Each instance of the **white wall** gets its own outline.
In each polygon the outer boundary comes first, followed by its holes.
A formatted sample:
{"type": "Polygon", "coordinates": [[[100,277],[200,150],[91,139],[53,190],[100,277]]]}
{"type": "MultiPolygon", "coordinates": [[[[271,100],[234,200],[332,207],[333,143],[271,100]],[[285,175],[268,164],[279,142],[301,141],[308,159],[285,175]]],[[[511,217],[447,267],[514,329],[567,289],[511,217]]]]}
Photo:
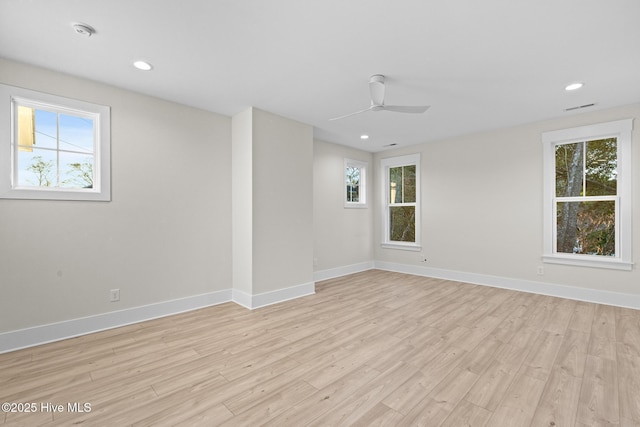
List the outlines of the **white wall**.
{"type": "Polygon", "coordinates": [[[313,270],[322,278],[343,272],[350,266],[355,269],[373,260],[373,211],[377,206],[372,202],[373,198],[374,171],[373,154],[366,152],[314,139],[313,167],[314,175],[313,197],[314,213],[314,258],[317,262],[313,270]],[[368,203],[366,208],[344,208],[344,162],[345,158],[368,163],[367,174],[367,192],[366,196],[368,203]]]}
{"type": "MultiPolygon", "coordinates": [[[[633,231],[634,263],[640,261],[640,198],[637,190],[640,186],[640,104],[612,109],[467,136],[380,153],[374,156],[375,165],[379,168],[380,159],[410,153],[421,153],[422,169],[422,232],[423,252],[427,259],[426,263],[420,262],[420,253],[380,248],[381,228],[380,222],[381,200],[379,191],[374,192],[376,207],[374,214],[374,257],[378,261],[421,267],[543,283],[556,284],[585,289],[628,294],[640,296],[640,274],[636,266],[631,272],[548,264],[544,264],[544,276],[537,275],[536,268],[542,265],[542,132],[627,118],[635,118],[633,136],[633,231]]],[[[379,176],[376,180],[376,189],[382,185],[379,176]]]]}
{"type": "MultiPolygon", "coordinates": [[[[7,84],[111,106],[112,130],[112,202],[94,202],[0,200],[0,332],[84,317],[164,301],[213,292],[231,287],[231,120],[226,117],[57,73],[0,59],[0,82],[7,84]],[[120,288],[121,302],[109,303],[109,290],[113,288],[120,288]]],[[[1,156],[9,155],[3,139],[1,156]]]]}
{"type": "MultiPolygon", "coordinates": [[[[312,289],[313,275],[349,272],[348,266],[403,265],[416,273],[445,271],[531,282],[534,292],[539,285],[554,284],[640,297],[640,275],[636,267],[631,272],[547,265],[543,276],[536,275],[542,252],[542,132],[631,117],[635,119],[633,137],[633,224],[634,262],[638,263],[640,251],[640,147],[640,105],[633,105],[374,154],[313,140],[312,127],[256,109],[233,125],[237,138],[252,139],[245,156],[253,159],[251,181],[244,188],[251,193],[252,226],[245,240],[251,239],[251,286],[245,283],[237,289],[251,296],[271,294],[250,303],[256,306],[299,295],[312,289]],[[381,181],[376,171],[382,158],[417,152],[422,153],[422,240],[426,263],[414,252],[380,248],[381,181]],[[346,209],[342,206],[344,157],[369,162],[368,209],[346,209]],[[294,293],[278,291],[307,284],[294,293]]],[[[232,248],[231,180],[232,175],[232,119],[222,116],[65,75],[0,59],[0,82],[111,106],[112,128],[112,202],[88,202],[0,200],[0,333],[136,308],[141,306],[213,294],[217,296],[197,302],[230,300],[232,284],[232,256],[243,257],[244,246],[232,248]],[[121,302],[109,303],[109,289],[121,289],[121,302]]],[[[241,185],[242,173],[234,161],[234,178],[241,185]]],[[[38,342],[30,336],[21,342],[38,342]]]]}
{"type": "Polygon", "coordinates": [[[253,115],[253,294],[261,294],[295,286],[306,285],[313,287],[313,130],[311,126],[254,108],[253,115]]]}
{"type": "Polygon", "coordinates": [[[248,295],[252,295],[253,267],[253,109],[250,108],[232,117],[232,242],[233,288],[248,295]]]}

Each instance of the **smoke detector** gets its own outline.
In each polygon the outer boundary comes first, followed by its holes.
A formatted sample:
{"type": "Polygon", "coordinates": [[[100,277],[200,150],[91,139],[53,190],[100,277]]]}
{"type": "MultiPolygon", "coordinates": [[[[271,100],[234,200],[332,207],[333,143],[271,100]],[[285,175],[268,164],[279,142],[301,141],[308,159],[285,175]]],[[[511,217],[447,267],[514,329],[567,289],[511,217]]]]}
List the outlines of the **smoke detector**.
{"type": "Polygon", "coordinates": [[[96,32],[94,28],[86,24],[78,23],[73,23],[72,26],[75,32],[80,35],[87,37],[89,37],[96,32]]]}

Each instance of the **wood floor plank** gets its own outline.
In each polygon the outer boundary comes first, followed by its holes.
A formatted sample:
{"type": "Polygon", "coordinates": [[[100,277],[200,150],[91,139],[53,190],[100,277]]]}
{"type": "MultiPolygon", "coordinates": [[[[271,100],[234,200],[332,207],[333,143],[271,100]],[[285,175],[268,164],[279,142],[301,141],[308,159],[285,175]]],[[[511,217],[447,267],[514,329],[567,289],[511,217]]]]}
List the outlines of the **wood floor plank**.
{"type": "Polygon", "coordinates": [[[575,425],[576,415],[582,382],[581,378],[576,377],[566,370],[560,367],[553,370],[542,395],[531,424],[533,426],[571,426],[575,425]]]}
{"type": "Polygon", "coordinates": [[[395,366],[384,372],[361,388],[359,393],[350,396],[340,403],[320,419],[317,419],[308,425],[310,427],[314,426],[337,425],[349,425],[354,423],[368,412],[409,378],[417,372],[416,368],[410,365],[400,362],[395,366]]]}
{"type": "Polygon", "coordinates": [[[563,342],[563,336],[557,333],[545,331],[540,333],[537,339],[533,344],[533,348],[529,353],[524,362],[524,373],[534,378],[546,381],[550,374],[558,352],[563,342]]]}
{"type": "Polygon", "coordinates": [[[617,369],[616,362],[609,359],[589,355],[587,357],[585,369],[579,401],[577,416],[577,422],[581,425],[619,425],[619,409],[617,369]]]}
{"type": "Polygon", "coordinates": [[[599,426],[603,424],[640,427],[640,311],[379,270],[371,270],[316,283],[316,294],[251,311],[228,303],[0,355],[0,402],[89,402],[92,412],[18,414],[0,412],[0,426],[139,425],[240,425],[297,426],[319,425],[398,426],[599,426]]]}
{"type": "Polygon", "coordinates": [[[406,415],[425,398],[428,394],[435,386],[434,384],[429,384],[425,382],[425,376],[420,372],[418,372],[412,376],[382,400],[383,404],[399,413],[406,415]]]}
{"type": "Polygon", "coordinates": [[[360,389],[367,386],[368,383],[381,375],[381,372],[371,368],[367,365],[363,365],[354,371],[339,379],[313,394],[306,396],[304,400],[298,403],[282,413],[269,420],[265,420],[264,426],[276,427],[288,425],[295,426],[300,426],[307,425],[311,422],[320,418],[335,408],[338,404],[354,394],[360,389]]]}
{"type": "Polygon", "coordinates": [[[617,350],[633,356],[640,357],[640,315],[633,313],[628,310],[616,309],[616,334],[617,350]]]}
{"type": "Polygon", "coordinates": [[[400,421],[397,425],[397,427],[431,427],[440,425],[451,415],[451,411],[443,404],[430,397],[425,398],[407,414],[400,421]]]}
{"type": "Polygon", "coordinates": [[[589,355],[610,359],[615,361],[616,357],[616,350],[615,346],[616,338],[615,313],[614,307],[602,305],[596,305],[592,324],[590,344],[588,352],[589,355]]]}
{"type": "Polygon", "coordinates": [[[590,335],[580,331],[568,328],[564,335],[562,342],[555,359],[554,366],[564,370],[571,375],[578,378],[582,377],[584,373],[584,368],[586,361],[586,357],[588,353],[590,335]]]}
{"type": "Polygon", "coordinates": [[[588,334],[592,333],[591,331],[596,304],[579,301],[575,305],[573,313],[567,328],[571,330],[574,330],[588,334]]]}
{"type": "MultiPolygon", "coordinates": [[[[220,404],[211,407],[203,411],[199,412],[195,415],[182,421],[182,425],[197,427],[201,426],[204,427],[208,427],[217,425],[233,417],[233,415],[224,405],[220,404]]],[[[175,423],[170,425],[175,427],[175,423]]]]}
{"type": "MultiPolygon", "coordinates": [[[[264,399],[256,399],[249,408],[237,407],[231,409],[235,416],[224,423],[220,424],[222,426],[226,425],[230,426],[245,425],[249,426],[262,424],[264,421],[276,416],[302,400],[307,396],[316,392],[315,388],[304,381],[300,380],[291,380],[286,384],[272,391],[264,390],[264,399]]],[[[230,407],[226,402],[225,406],[230,407]]]]}
{"type": "Polygon", "coordinates": [[[626,424],[636,425],[640,426],[640,357],[628,354],[624,352],[618,352],[618,369],[620,402],[620,417],[625,420],[626,424]]]}
{"type": "Polygon", "coordinates": [[[489,422],[490,425],[515,427],[522,426],[529,426],[535,413],[537,407],[545,385],[544,381],[519,373],[511,384],[504,397],[494,412],[489,422]]]}
{"type": "Polygon", "coordinates": [[[403,419],[403,415],[389,408],[385,404],[379,403],[352,424],[355,427],[395,427],[403,419]]]}
{"type": "Polygon", "coordinates": [[[455,408],[440,427],[457,427],[461,426],[474,427],[482,427],[487,425],[492,414],[492,412],[472,404],[465,400],[462,400],[455,408]]]}
{"type": "Polygon", "coordinates": [[[505,393],[509,388],[515,377],[515,374],[509,372],[509,369],[503,364],[495,360],[494,363],[485,371],[480,376],[476,382],[466,395],[465,400],[477,406],[492,412],[496,409],[502,400],[505,393]]]}

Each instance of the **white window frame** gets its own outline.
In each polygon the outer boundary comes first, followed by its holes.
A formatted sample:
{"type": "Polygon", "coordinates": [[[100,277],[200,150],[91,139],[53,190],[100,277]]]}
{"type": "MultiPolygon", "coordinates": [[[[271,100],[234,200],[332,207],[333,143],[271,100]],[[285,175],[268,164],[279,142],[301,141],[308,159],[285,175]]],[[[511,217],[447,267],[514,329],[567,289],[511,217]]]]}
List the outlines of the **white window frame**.
{"type": "Polygon", "coordinates": [[[421,185],[420,153],[417,154],[407,155],[383,159],[380,162],[382,174],[382,199],[383,203],[382,210],[382,238],[381,247],[389,249],[396,249],[414,251],[420,251],[422,247],[421,242],[421,193],[420,189],[421,185]],[[416,199],[415,203],[390,204],[390,169],[394,167],[407,166],[415,165],[416,169],[416,199]],[[390,231],[390,226],[389,222],[390,216],[389,211],[391,206],[415,206],[415,242],[406,242],[392,241],[389,239],[390,231]]]}
{"type": "Polygon", "coordinates": [[[11,199],[71,200],[106,201],[111,201],[110,174],[110,111],[109,107],[12,86],[0,84],[0,149],[2,154],[0,158],[0,198],[11,199]],[[89,117],[94,120],[94,180],[92,188],[80,188],[76,189],[43,187],[22,187],[17,184],[15,167],[17,160],[17,114],[13,114],[18,105],[26,105],[37,108],[48,108],[54,111],[89,117]]]}
{"type": "MultiPolygon", "coordinates": [[[[631,164],[631,135],[633,118],[542,133],[543,153],[543,180],[544,184],[543,195],[543,262],[568,265],[625,270],[631,270],[633,265],[632,258],[632,235],[631,231],[632,219],[631,164]],[[616,247],[615,256],[557,253],[557,223],[556,216],[557,212],[555,172],[555,147],[561,144],[582,142],[613,137],[617,138],[617,191],[615,196],[599,197],[603,200],[616,200],[615,220],[616,224],[616,247]]],[[[582,198],[575,198],[579,201],[586,201],[582,198]]]]}
{"type": "Polygon", "coordinates": [[[367,191],[367,170],[368,164],[365,162],[344,158],[344,177],[343,181],[344,193],[343,199],[345,208],[367,208],[367,203],[366,195],[367,191]],[[346,184],[347,180],[347,168],[356,168],[360,169],[359,196],[359,202],[349,202],[347,196],[347,188],[346,184]]]}

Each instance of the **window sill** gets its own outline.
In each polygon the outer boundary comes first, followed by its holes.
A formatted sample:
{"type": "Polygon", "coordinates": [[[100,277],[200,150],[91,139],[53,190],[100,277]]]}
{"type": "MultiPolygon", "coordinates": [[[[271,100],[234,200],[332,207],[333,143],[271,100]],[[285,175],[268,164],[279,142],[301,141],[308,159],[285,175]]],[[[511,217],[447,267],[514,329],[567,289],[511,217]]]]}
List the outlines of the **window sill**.
{"type": "Polygon", "coordinates": [[[569,255],[571,254],[563,255],[555,254],[553,255],[543,255],[542,260],[546,263],[567,265],[618,270],[631,271],[633,267],[633,263],[615,258],[599,257],[584,255],[569,255]]]}
{"type": "Polygon", "coordinates": [[[399,243],[383,243],[382,242],[381,247],[385,249],[396,249],[410,251],[419,251],[422,249],[420,245],[412,244],[405,244],[401,243],[397,242],[399,243]]]}
{"type": "Polygon", "coordinates": [[[55,188],[34,188],[30,189],[19,188],[7,190],[0,189],[0,199],[45,200],[83,201],[111,201],[110,193],[103,191],[80,189],[75,191],[55,188]]]}
{"type": "Polygon", "coordinates": [[[345,203],[344,206],[344,208],[349,209],[353,208],[358,209],[366,209],[367,207],[368,206],[364,203],[345,203]]]}

